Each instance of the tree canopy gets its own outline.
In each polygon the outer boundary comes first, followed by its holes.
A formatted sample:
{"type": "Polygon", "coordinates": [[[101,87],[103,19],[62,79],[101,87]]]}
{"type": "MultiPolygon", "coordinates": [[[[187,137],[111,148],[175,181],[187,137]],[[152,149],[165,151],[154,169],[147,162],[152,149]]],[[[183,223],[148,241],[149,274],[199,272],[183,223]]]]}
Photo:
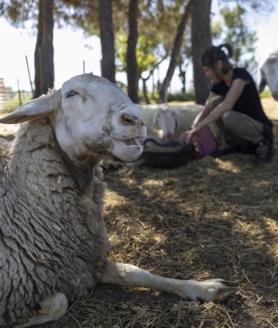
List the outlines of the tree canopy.
{"type": "MultiPolygon", "coordinates": [[[[135,47],[128,43],[135,38],[128,39],[129,29],[129,18],[131,14],[129,10],[130,0],[55,0],[53,4],[53,14],[55,26],[62,27],[68,25],[82,29],[86,35],[95,35],[100,37],[103,51],[110,63],[109,69],[106,61],[102,62],[102,73],[114,79],[115,73],[109,73],[114,69],[119,72],[128,71],[135,65],[137,71],[136,75],[144,84],[152,76],[163,60],[168,59],[169,64],[168,71],[165,77],[160,74],[160,78],[165,78],[159,85],[169,87],[175,68],[179,67],[179,75],[183,83],[183,92],[185,88],[185,72],[189,61],[192,61],[192,43],[190,39],[191,27],[191,15],[190,12],[182,30],[178,30],[186,7],[191,2],[188,0],[146,0],[138,1],[138,13],[135,20],[138,36],[135,47]],[[136,61],[128,68],[127,62],[129,50],[135,51],[136,61]],[[111,15],[101,17],[104,2],[111,7],[111,15]],[[181,33],[181,41],[176,43],[177,33],[181,33]],[[110,35],[108,40],[108,30],[110,35]]],[[[218,43],[228,42],[233,46],[235,64],[249,67],[248,63],[255,61],[254,55],[257,37],[255,31],[250,28],[246,19],[247,14],[255,10],[268,11],[272,9],[274,1],[270,0],[261,1],[257,0],[218,0],[219,18],[212,17],[212,28],[213,42],[218,43]]],[[[22,26],[28,21],[33,23],[33,29],[37,29],[39,16],[38,1],[32,0],[21,1],[17,0],[0,0],[0,14],[4,15],[15,27],[22,26]]],[[[204,78],[200,73],[194,88],[204,89],[201,82],[204,78]]],[[[202,25],[201,21],[196,20],[196,29],[201,31],[202,25]]],[[[202,37],[193,41],[202,43],[202,37]]],[[[210,10],[203,15],[211,15],[210,10]]],[[[191,1],[196,4],[196,0],[191,1]]],[[[135,75],[131,72],[130,76],[135,75]]]]}

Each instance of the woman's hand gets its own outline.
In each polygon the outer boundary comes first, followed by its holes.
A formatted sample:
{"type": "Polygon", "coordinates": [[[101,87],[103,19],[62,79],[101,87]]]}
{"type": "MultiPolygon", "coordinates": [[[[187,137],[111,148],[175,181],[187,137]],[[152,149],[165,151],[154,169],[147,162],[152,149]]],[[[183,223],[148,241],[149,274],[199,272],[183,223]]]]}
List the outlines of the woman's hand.
{"type": "Polygon", "coordinates": [[[191,144],[193,143],[193,139],[197,133],[198,131],[195,127],[190,130],[183,132],[180,134],[179,139],[180,144],[184,145],[185,144],[191,144]]]}

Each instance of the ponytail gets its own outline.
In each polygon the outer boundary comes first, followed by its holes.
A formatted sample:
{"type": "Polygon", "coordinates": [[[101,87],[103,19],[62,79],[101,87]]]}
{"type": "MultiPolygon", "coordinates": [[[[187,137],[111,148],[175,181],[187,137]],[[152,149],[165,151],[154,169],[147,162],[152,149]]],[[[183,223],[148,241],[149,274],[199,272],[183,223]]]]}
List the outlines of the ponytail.
{"type": "Polygon", "coordinates": [[[216,48],[218,48],[222,51],[223,51],[222,48],[226,48],[227,53],[226,54],[227,58],[231,58],[233,55],[233,50],[231,45],[227,43],[225,43],[220,45],[216,48]]]}

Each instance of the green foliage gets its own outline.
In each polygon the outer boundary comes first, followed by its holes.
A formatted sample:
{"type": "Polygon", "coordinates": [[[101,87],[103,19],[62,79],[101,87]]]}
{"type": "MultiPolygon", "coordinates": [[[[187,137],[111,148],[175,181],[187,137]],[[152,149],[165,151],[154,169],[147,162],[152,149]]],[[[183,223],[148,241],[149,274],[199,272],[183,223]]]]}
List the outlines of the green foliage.
{"type": "MultiPolygon", "coordinates": [[[[64,23],[74,26],[78,26],[84,29],[84,32],[90,34],[98,34],[98,17],[97,12],[98,4],[98,0],[54,0],[54,11],[55,23],[61,27],[64,23]]],[[[16,27],[25,26],[26,22],[32,21],[32,26],[35,31],[37,29],[38,11],[38,1],[30,0],[0,0],[0,14],[6,18],[16,27]]]]}
{"type": "Polygon", "coordinates": [[[159,59],[154,53],[156,45],[153,39],[148,39],[146,36],[142,35],[138,37],[137,57],[137,61],[138,67],[140,72],[147,70],[151,67],[152,67],[157,63],[159,59]]]}
{"type": "MultiPolygon", "coordinates": [[[[185,2],[184,0],[166,1],[155,1],[141,0],[139,6],[140,6],[138,24],[138,30],[139,36],[137,46],[137,60],[139,72],[140,73],[149,71],[166,56],[171,52],[177,27],[185,2]]],[[[127,33],[126,29],[127,21],[127,10],[121,9],[120,10],[117,4],[117,10],[114,6],[114,19],[116,47],[117,69],[121,71],[125,71],[125,64],[127,33]]],[[[187,38],[191,33],[187,29],[186,34],[187,38]]],[[[188,40],[184,43],[191,44],[188,40]]],[[[120,0],[124,2],[128,3],[128,1],[120,0]]],[[[127,8],[127,5],[122,7],[123,8],[127,8]]]]}
{"type": "Polygon", "coordinates": [[[180,92],[173,93],[169,93],[167,98],[168,100],[168,102],[175,101],[180,101],[178,102],[187,101],[194,101],[196,100],[194,91],[190,91],[185,94],[180,92]]]}
{"type": "MultiPolygon", "coordinates": [[[[157,104],[159,101],[159,94],[157,92],[153,93],[154,92],[148,92],[147,94],[151,104],[157,104]]],[[[145,103],[145,101],[144,96],[142,91],[139,91],[139,103],[145,103]]]]}
{"type": "MultiPolygon", "coordinates": [[[[171,50],[173,45],[174,37],[182,10],[185,4],[185,0],[158,0],[154,1],[150,0],[139,1],[139,9],[138,30],[139,36],[137,50],[137,58],[139,73],[146,72],[150,72],[156,64],[160,62],[171,50]]],[[[82,28],[87,35],[99,35],[99,19],[98,15],[99,9],[99,0],[54,0],[54,11],[55,23],[61,26],[68,24],[82,28]]],[[[128,10],[129,0],[112,0],[113,8],[113,22],[115,34],[116,50],[116,60],[117,68],[120,72],[125,70],[126,37],[127,33],[128,10]]],[[[28,20],[32,20],[36,26],[38,11],[38,1],[30,0],[23,1],[15,0],[0,0],[0,13],[6,17],[15,25],[21,25],[28,20]]]]}
{"type": "Polygon", "coordinates": [[[252,65],[251,64],[255,62],[255,57],[254,55],[256,47],[257,37],[256,32],[251,30],[248,25],[246,18],[245,20],[246,9],[242,6],[239,3],[234,6],[224,6],[220,11],[221,18],[224,24],[221,24],[221,22],[217,21],[212,25],[213,37],[220,43],[228,43],[232,45],[234,54],[233,55],[234,62],[236,66],[240,66],[252,69],[252,65]]]}
{"type": "Polygon", "coordinates": [[[212,21],[211,24],[211,31],[213,39],[214,39],[218,40],[217,39],[221,38],[222,30],[222,25],[220,21],[212,21]]]}
{"type": "Polygon", "coordinates": [[[265,90],[260,94],[260,98],[271,98],[272,96],[270,90],[265,90]]]}
{"type": "Polygon", "coordinates": [[[127,45],[127,35],[126,35],[123,30],[122,33],[119,33],[115,35],[115,49],[116,55],[115,53],[116,58],[117,70],[121,72],[126,71],[126,61],[125,61],[127,45]]]}
{"type": "Polygon", "coordinates": [[[275,0],[267,0],[261,1],[263,0],[246,0],[242,1],[236,0],[220,0],[224,3],[226,3],[230,5],[233,4],[239,4],[240,1],[241,6],[245,8],[246,9],[250,9],[254,11],[256,11],[260,10],[261,12],[264,11],[269,11],[273,9],[273,4],[277,1],[275,0]]]}
{"type": "Polygon", "coordinates": [[[10,21],[13,25],[17,27],[22,26],[28,21],[37,17],[38,13],[38,10],[37,1],[29,0],[22,1],[18,0],[0,0],[0,15],[3,16],[10,21]]]}
{"type": "MultiPolygon", "coordinates": [[[[146,70],[147,70],[154,66],[158,62],[159,58],[154,53],[156,45],[153,40],[149,39],[144,35],[140,35],[138,38],[136,53],[137,57],[137,61],[138,69],[140,74],[146,70]]],[[[126,63],[125,59],[126,57],[127,41],[127,37],[125,33],[118,33],[116,36],[116,56],[118,61],[117,63],[117,67],[119,71],[126,71],[126,63]]]]}

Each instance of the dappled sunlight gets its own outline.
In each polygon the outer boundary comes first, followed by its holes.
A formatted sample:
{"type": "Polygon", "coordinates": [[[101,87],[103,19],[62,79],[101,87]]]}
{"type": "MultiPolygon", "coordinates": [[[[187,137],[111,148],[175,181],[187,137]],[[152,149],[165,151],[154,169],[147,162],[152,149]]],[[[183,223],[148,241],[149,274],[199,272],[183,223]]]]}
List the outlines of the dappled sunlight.
{"type": "Polygon", "coordinates": [[[269,118],[273,120],[278,120],[278,102],[273,100],[273,98],[263,98],[262,100],[262,104],[265,111],[269,118]]]}
{"type": "MultiPolygon", "coordinates": [[[[105,193],[105,199],[109,199],[108,211],[110,209],[112,209],[119,204],[121,204],[125,202],[126,200],[126,198],[118,193],[114,191],[106,190],[105,193]]],[[[107,208],[106,209],[107,211],[107,208]]]]}
{"type": "Polygon", "coordinates": [[[262,239],[267,239],[269,236],[270,242],[274,245],[278,243],[278,241],[273,240],[272,236],[278,233],[278,223],[272,218],[267,218],[263,217],[262,216],[261,221],[252,221],[251,219],[247,221],[238,219],[235,220],[233,225],[233,229],[235,232],[239,232],[248,236],[249,242],[254,244],[259,243],[261,243],[262,239]]]}
{"type": "Polygon", "coordinates": [[[162,187],[164,183],[163,180],[147,179],[144,182],[143,180],[142,186],[145,187],[162,187]]]}
{"type": "MultiPolygon", "coordinates": [[[[235,320],[235,316],[245,316],[241,310],[243,304],[250,309],[247,314],[251,316],[258,306],[257,302],[262,296],[264,300],[259,306],[262,316],[272,318],[271,313],[277,294],[273,287],[277,278],[277,207],[275,201],[277,186],[276,180],[272,178],[276,166],[274,162],[266,168],[254,166],[248,157],[234,155],[226,159],[205,158],[175,170],[154,170],[143,168],[132,171],[127,178],[121,173],[114,172],[109,178],[108,188],[120,201],[107,211],[108,229],[112,245],[112,259],[139,264],[155,273],[178,278],[194,278],[203,279],[215,277],[241,281],[238,295],[231,299],[230,307],[209,308],[210,311],[219,311],[219,315],[235,320]]],[[[106,209],[110,206],[111,198],[106,200],[106,209]]]]}
{"type": "Polygon", "coordinates": [[[215,161],[217,168],[225,172],[238,173],[240,173],[242,169],[241,167],[233,162],[225,160],[219,159],[215,159],[215,161]]]}

